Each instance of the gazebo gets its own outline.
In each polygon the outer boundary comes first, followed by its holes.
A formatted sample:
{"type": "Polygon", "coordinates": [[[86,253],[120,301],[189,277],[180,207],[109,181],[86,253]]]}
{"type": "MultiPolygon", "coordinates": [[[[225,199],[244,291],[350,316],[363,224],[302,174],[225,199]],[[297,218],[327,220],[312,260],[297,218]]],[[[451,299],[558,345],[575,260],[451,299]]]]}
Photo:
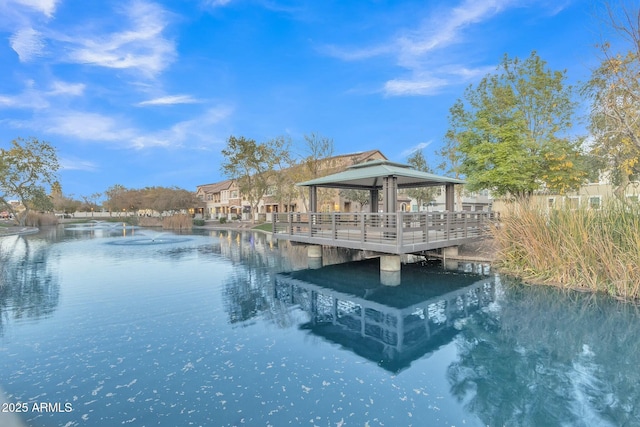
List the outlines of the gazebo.
{"type": "MultiPolygon", "coordinates": [[[[483,236],[492,218],[491,212],[454,212],[454,185],[464,184],[463,180],[440,176],[415,170],[406,165],[383,160],[377,160],[351,166],[345,171],[297,184],[309,188],[309,212],[278,213],[273,215],[273,231],[276,238],[314,245],[324,245],[373,251],[383,254],[381,260],[381,270],[400,271],[400,254],[417,253],[443,248],[451,248],[448,253],[457,254],[457,246],[483,236]],[[317,188],[327,188],[368,190],[370,194],[370,212],[318,212],[317,188]],[[444,185],[446,211],[438,212],[397,212],[397,189],[444,185]],[[383,210],[378,212],[378,192],[382,190],[383,210]]],[[[321,256],[321,246],[310,246],[309,257],[321,256]]]]}
{"type": "Polygon", "coordinates": [[[408,165],[393,162],[386,160],[376,160],[351,166],[345,171],[297,184],[299,186],[309,187],[310,193],[310,200],[309,209],[312,213],[317,211],[317,188],[323,187],[328,188],[366,190],[370,190],[370,202],[371,212],[377,212],[378,206],[378,191],[382,189],[383,199],[383,212],[388,213],[396,212],[397,190],[402,189],[445,185],[445,211],[454,211],[454,184],[465,184],[463,180],[435,175],[413,169],[408,165]]]}

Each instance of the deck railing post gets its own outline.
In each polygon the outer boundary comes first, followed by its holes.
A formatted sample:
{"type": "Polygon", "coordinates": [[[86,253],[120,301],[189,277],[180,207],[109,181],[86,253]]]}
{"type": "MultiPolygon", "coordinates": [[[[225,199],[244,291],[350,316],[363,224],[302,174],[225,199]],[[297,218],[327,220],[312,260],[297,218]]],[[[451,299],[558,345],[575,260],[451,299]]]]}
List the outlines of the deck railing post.
{"type": "Polygon", "coordinates": [[[468,236],[468,230],[467,226],[468,222],[468,216],[465,212],[464,217],[464,238],[467,238],[468,236]]]}
{"type": "Polygon", "coordinates": [[[313,236],[312,227],[313,222],[312,217],[313,219],[314,213],[312,212],[309,213],[308,224],[308,233],[309,237],[311,237],[313,236]]]}
{"type": "Polygon", "coordinates": [[[424,228],[425,242],[429,243],[429,213],[424,213],[424,217],[425,223],[424,228]]]}
{"type": "Polygon", "coordinates": [[[366,239],[365,238],[365,221],[366,213],[361,213],[359,214],[360,218],[360,224],[361,242],[364,243],[366,239]]]}
{"type": "Polygon", "coordinates": [[[445,240],[450,240],[451,226],[451,218],[452,212],[446,212],[446,223],[445,236],[445,240]]]}
{"type": "Polygon", "coordinates": [[[336,241],[338,232],[337,227],[337,220],[336,216],[340,214],[333,212],[335,213],[332,213],[332,237],[334,241],[335,239],[336,241]]]}
{"type": "MultiPolygon", "coordinates": [[[[289,225],[289,234],[292,235],[294,234],[293,220],[294,220],[293,216],[294,214],[290,212],[289,212],[287,216],[287,218],[289,225]]],[[[275,228],[274,229],[275,231],[275,228]]]]}
{"type": "Polygon", "coordinates": [[[397,212],[396,215],[396,245],[399,252],[403,245],[403,212],[397,212]]]}

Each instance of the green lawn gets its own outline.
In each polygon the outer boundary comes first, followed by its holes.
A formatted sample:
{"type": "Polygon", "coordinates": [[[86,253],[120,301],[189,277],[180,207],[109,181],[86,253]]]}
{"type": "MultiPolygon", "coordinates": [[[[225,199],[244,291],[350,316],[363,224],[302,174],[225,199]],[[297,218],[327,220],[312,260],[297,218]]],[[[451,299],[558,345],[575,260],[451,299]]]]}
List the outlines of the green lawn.
{"type": "Polygon", "coordinates": [[[256,230],[260,230],[270,232],[272,232],[272,223],[265,223],[252,227],[252,229],[256,230]]]}

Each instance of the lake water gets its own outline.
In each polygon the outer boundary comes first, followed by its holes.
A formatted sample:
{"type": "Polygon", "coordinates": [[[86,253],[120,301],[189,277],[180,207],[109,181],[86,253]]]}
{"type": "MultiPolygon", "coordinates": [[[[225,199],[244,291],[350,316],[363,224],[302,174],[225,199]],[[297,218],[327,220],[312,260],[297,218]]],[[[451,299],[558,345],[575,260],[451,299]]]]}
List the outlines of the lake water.
{"type": "Polygon", "coordinates": [[[432,262],[403,265],[402,282],[398,287],[382,286],[376,259],[338,263],[362,256],[358,253],[325,248],[323,268],[310,268],[304,247],[275,242],[265,234],[210,231],[184,235],[102,225],[48,228],[36,235],[0,238],[0,384],[5,396],[4,411],[13,410],[27,426],[384,426],[640,426],[640,318],[637,307],[600,297],[518,285],[490,273],[487,266],[460,263],[454,272],[432,262]]]}

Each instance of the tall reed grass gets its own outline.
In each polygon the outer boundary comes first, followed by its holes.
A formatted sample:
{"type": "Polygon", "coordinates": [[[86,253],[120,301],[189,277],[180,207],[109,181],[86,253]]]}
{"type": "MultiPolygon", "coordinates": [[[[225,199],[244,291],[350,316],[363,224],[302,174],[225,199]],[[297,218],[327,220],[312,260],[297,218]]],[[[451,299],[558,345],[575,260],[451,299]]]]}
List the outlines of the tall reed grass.
{"type": "Polygon", "coordinates": [[[494,238],[498,244],[497,265],[500,271],[520,277],[525,281],[554,285],[567,288],[600,292],[626,300],[640,300],[640,205],[611,200],[605,203],[597,210],[585,208],[571,209],[567,207],[549,210],[529,202],[517,202],[510,205],[502,216],[501,224],[493,229],[494,238]]]}
{"type": "MultiPolygon", "coordinates": [[[[42,213],[31,211],[29,211],[25,220],[25,225],[31,227],[38,227],[58,224],[58,219],[54,214],[48,213],[42,213]]],[[[24,215],[23,211],[20,215],[24,215]]]]}
{"type": "Polygon", "coordinates": [[[162,225],[162,229],[185,230],[191,230],[193,225],[193,221],[191,216],[186,214],[178,214],[163,218],[162,225]]]}

